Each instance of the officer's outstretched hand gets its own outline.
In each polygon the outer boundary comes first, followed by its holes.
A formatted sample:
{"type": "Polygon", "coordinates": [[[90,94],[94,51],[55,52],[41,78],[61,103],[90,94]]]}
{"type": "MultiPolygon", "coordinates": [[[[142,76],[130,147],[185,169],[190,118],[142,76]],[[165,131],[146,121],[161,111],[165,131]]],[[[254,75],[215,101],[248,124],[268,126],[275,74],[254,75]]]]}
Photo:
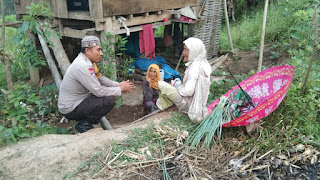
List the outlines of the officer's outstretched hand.
{"type": "Polygon", "coordinates": [[[122,92],[126,93],[127,92],[131,92],[132,91],[134,87],[134,83],[130,82],[129,81],[128,79],[127,81],[123,81],[118,84],[118,85],[121,89],[122,92]]]}

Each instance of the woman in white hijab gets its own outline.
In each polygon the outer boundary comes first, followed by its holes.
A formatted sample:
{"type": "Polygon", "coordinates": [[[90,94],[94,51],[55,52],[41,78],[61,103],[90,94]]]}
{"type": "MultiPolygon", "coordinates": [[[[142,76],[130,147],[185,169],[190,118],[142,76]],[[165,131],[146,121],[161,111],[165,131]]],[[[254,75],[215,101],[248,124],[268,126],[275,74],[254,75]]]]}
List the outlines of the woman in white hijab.
{"type": "Polygon", "coordinates": [[[191,37],[184,41],[184,50],[183,52],[185,64],[187,67],[184,76],[182,84],[180,87],[176,88],[167,83],[163,81],[159,81],[158,86],[160,91],[159,96],[157,103],[158,109],[164,110],[174,104],[178,107],[179,111],[188,114],[190,118],[193,122],[197,122],[202,121],[204,117],[200,118],[200,120],[193,120],[192,114],[195,113],[191,111],[200,111],[207,112],[206,104],[209,93],[209,90],[211,82],[210,81],[211,67],[207,60],[205,46],[201,40],[197,38],[191,37]],[[203,106],[201,108],[191,109],[190,108],[194,103],[199,103],[203,106]]]}

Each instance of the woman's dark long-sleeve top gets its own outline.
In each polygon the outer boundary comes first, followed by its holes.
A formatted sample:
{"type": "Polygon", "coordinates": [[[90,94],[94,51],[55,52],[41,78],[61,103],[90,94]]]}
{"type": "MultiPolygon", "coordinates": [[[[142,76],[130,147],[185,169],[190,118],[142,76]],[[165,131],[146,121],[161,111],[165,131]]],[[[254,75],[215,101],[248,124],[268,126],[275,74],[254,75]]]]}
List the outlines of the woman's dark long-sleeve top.
{"type": "Polygon", "coordinates": [[[148,82],[147,83],[146,79],[144,79],[142,84],[143,92],[143,101],[144,103],[148,101],[155,101],[158,97],[158,90],[151,87],[149,87],[148,82]]]}

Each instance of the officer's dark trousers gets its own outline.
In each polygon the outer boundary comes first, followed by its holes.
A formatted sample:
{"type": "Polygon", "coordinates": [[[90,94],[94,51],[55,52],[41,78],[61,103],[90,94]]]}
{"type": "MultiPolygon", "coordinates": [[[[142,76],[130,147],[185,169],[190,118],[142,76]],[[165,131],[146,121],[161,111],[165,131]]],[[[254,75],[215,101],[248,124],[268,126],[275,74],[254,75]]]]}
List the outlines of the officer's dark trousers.
{"type": "Polygon", "coordinates": [[[99,120],[109,112],[110,112],[115,105],[115,99],[113,96],[97,97],[93,95],[91,95],[82,101],[73,111],[69,113],[64,115],[67,119],[81,121],[86,121],[86,122],[91,124],[95,124],[99,123],[99,120]]]}

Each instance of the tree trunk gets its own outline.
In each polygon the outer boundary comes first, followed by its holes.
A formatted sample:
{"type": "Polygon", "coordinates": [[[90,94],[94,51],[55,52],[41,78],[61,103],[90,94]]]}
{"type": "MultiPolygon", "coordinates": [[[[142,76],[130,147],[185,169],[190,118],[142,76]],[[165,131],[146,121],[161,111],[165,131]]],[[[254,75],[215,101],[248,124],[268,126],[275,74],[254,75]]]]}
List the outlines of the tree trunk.
{"type": "Polygon", "coordinates": [[[301,89],[300,95],[303,95],[307,84],[308,79],[311,69],[313,60],[317,59],[316,58],[317,39],[318,37],[318,22],[317,7],[318,6],[314,5],[314,20],[315,24],[314,41],[313,50],[312,55],[310,59],[309,65],[306,76],[301,89]]]}
{"type": "Polygon", "coordinates": [[[51,73],[54,79],[58,89],[60,88],[61,82],[62,81],[58,70],[53,59],[52,58],[51,53],[50,55],[50,51],[47,45],[47,44],[43,38],[39,33],[38,36],[38,37],[43,50],[45,56],[48,63],[48,65],[51,71],[51,73]]]}
{"type": "Polygon", "coordinates": [[[1,0],[2,18],[2,36],[1,47],[3,51],[3,53],[1,53],[1,62],[3,66],[4,70],[6,74],[6,76],[7,86],[8,90],[12,91],[13,89],[13,85],[11,72],[11,68],[10,61],[9,57],[6,56],[4,52],[5,42],[5,13],[4,0],[1,0]]]}
{"type": "Polygon", "coordinates": [[[57,35],[57,32],[49,28],[45,28],[46,26],[45,22],[41,22],[41,25],[43,29],[43,31],[47,31],[51,33],[51,35],[49,36],[46,35],[46,37],[49,41],[53,43],[52,47],[51,48],[53,51],[55,58],[56,59],[59,66],[60,70],[62,74],[63,75],[64,75],[67,69],[70,65],[70,62],[68,58],[60,40],[57,35]]]}

